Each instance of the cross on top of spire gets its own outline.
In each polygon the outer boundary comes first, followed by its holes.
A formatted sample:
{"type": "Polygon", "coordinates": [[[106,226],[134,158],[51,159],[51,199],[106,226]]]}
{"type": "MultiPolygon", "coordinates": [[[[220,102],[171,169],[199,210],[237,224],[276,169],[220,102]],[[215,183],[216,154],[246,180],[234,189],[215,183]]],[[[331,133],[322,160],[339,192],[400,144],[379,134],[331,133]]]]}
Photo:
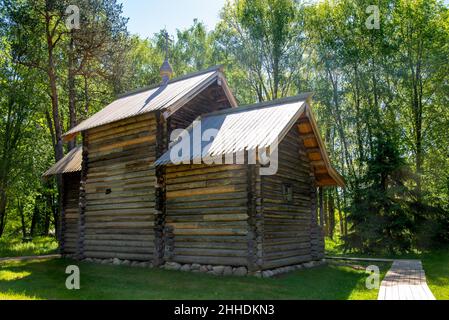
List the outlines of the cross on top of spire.
{"type": "Polygon", "coordinates": [[[165,42],[165,49],[164,47],[165,53],[165,59],[168,60],[169,56],[169,49],[170,45],[173,41],[170,37],[166,29],[162,30],[162,37],[164,38],[165,42]]]}
{"type": "Polygon", "coordinates": [[[170,44],[172,41],[169,36],[168,32],[164,29],[161,33],[162,36],[165,40],[165,60],[162,65],[160,69],[160,74],[162,78],[162,82],[163,84],[167,84],[173,73],[173,71],[170,64],[168,60],[169,58],[169,48],[170,44]]]}

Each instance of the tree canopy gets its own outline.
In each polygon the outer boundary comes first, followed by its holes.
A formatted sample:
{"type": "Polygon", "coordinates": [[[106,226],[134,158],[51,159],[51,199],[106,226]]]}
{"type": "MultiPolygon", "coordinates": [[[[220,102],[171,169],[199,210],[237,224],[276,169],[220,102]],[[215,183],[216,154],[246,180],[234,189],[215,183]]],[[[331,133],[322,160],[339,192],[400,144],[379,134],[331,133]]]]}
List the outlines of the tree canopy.
{"type": "MultiPolygon", "coordinates": [[[[220,21],[211,31],[200,21],[194,20],[189,28],[177,31],[169,54],[175,75],[181,75],[223,63],[228,81],[240,104],[266,101],[308,91],[314,92],[314,110],[333,164],[343,175],[347,183],[346,189],[322,189],[324,208],[320,221],[329,237],[340,234],[348,250],[375,251],[404,251],[438,244],[449,240],[449,116],[448,100],[449,86],[449,9],[441,0],[381,0],[377,1],[349,0],[306,2],[290,0],[236,0],[227,2],[221,12],[220,21]]],[[[0,0],[0,210],[0,236],[26,236],[57,231],[61,180],[43,180],[40,175],[80,141],[74,140],[64,146],[61,138],[62,134],[109,103],[119,94],[159,82],[159,68],[164,58],[164,39],[161,31],[147,40],[128,33],[121,5],[115,0],[77,0],[80,11],[80,28],[71,28],[67,23],[69,2],[62,0],[0,0]]]]}

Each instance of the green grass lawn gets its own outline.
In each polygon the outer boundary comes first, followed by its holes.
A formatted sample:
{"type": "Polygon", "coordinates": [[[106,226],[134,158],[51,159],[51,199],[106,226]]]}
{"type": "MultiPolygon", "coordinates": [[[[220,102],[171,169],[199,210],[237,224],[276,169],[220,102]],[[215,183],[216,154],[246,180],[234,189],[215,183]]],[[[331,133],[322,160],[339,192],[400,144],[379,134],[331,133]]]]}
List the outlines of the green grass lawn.
{"type": "MultiPolygon", "coordinates": [[[[385,255],[380,258],[405,259],[418,259],[422,261],[427,280],[428,285],[437,300],[449,300],[449,248],[440,248],[442,249],[437,249],[427,252],[417,252],[400,255],[385,255]]],[[[326,253],[330,256],[354,256],[361,257],[363,256],[368,257],[367,255],[363,255],[356,253],[342,253],[338,247],[339,243],[326,239],[326,253]]],[[[375,256],[378,258],[381,256],[375,256]]]]}
{"type": "MultiPolygon", "coordinates": [[[[18,262],[0,262],[0,299],[337,299],[341,300],[354,299],[366,300],[377,298],[378,291],[365,289],[366,274],[363,269],[367,264],[357,262],[347,266],[331,263],[326,266],[301,270],[271,279],[224,277],[162,270],[92,264],[60,259],[18,262]],[[80,265],[82,290],[70,291],[65,288],[65,267],[70,264],[80,265]]],[[[449,300],[449,248],[428,252],[419,252],[398,256],[383,256],[383,258],[418,259],[422,260],[430,288],[437,299],[449,300]]],[[[47,254],[56,252],[57,244],[52,238],[39,238],[30,243],[0,241],[0,257],[7,257],[47,254]]],[[[338,243],[327,240],[326,249],[328,255],[363,256],[356,253],[343,254],[338,247],[338,243]]],[[[382,279],[391,264],[377,264],[381,268],[382,279]]]]}
{"type": "Polygon", "coordinates": [[[21,240],[0,239],[0,258],[7,257],[29,256],[49,254],[56,253],[58,247],[58,243],[54,238],[48,237],[35,237],[32,242],[23,243],[21,240]]]}
{"type": "MultiPolygon", "coordinates": [[[[369,290],[365,288],[366,275],[364,269],[348,266],[330,265],[300,270],[271,279],[261,279],[253,277],[218,277],[206,274],[185,273],[178,271],[85,263],[62,259],[52,259],[43,261],[11,262],[0,263],[0,299],[337,299],[341,300],[354,299],[377,299],[378,290],[369,290]],[[71,264],[80,266],[81,280],[81,289],[72,291],[65,289],[65,267],[71,264]]],[[[390,265],[384,265],[381,269],[383,277],[390,265]]]]}

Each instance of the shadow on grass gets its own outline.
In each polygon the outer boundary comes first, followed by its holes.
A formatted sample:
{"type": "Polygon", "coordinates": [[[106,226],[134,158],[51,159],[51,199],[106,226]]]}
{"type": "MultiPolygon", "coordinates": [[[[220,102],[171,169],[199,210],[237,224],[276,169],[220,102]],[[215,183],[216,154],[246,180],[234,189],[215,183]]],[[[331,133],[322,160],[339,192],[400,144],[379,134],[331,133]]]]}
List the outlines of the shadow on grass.
{"type": "Polygon", "coordinates": [[[355,270],[349,267],[331,265],[319,267],[312,269],[301,270],[271,279],[260,279],[253,277],[240,278],[236,277],[220,277],[204,274],[197,274],[163,270],[93,264],[61,259],[39,261],[11,262],[0,264],[0,297],[4,294],[12,296],[34,297],[38,299],[212,299],[287,299],[291,300],[302,299],[334,299],[338,300],[357,299],[377,299],[377,290],[366,290],[365,285],[366,274],[363,270],[355,270]],[[65,272],[66,267],[71,264],[80,266],[81,289],[72,291],[65,288],[65,281],[67,276],[65,272]],[[2,272],[13,274],[28,274],[25,278],[5,279],[1,277],[2,272]]]}

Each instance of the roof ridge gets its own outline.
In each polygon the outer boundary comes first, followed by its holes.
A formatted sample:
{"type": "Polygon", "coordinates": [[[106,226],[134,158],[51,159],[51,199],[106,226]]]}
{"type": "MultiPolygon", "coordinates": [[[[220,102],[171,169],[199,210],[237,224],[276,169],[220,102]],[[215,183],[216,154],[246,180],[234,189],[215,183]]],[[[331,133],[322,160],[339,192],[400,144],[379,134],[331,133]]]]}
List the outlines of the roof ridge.
{"type": "MultiPolygon", "coordinates": [[[[201,70],[183,75],[172,79],[166,84],[168,85],[174,83],[191,78],[210,72],[215,71],[222,71],[223,67],[223,65],[216,65],[203,70],[201,70]]],[[[161,87],[162,84],[154,84],[156,85],[152,85],[145,87],[140,88],[126,92],[122,94],[119,94],[116,99],[119,99],[137,94],[154,89],[161,87]]]]}
{"type": "Polygon", "coordinates": [[[303,100],[306,100],[314,94],[311,92],[306,92],[293,96],[278,99],[262,102],[240,106],[235,108],[231,108],[217,111],[209,113],[203,115],[202,118],[223,114],[229,114],[241,112],[254,109],[286,104],[291,102],[295,102],[303,100]]]}

